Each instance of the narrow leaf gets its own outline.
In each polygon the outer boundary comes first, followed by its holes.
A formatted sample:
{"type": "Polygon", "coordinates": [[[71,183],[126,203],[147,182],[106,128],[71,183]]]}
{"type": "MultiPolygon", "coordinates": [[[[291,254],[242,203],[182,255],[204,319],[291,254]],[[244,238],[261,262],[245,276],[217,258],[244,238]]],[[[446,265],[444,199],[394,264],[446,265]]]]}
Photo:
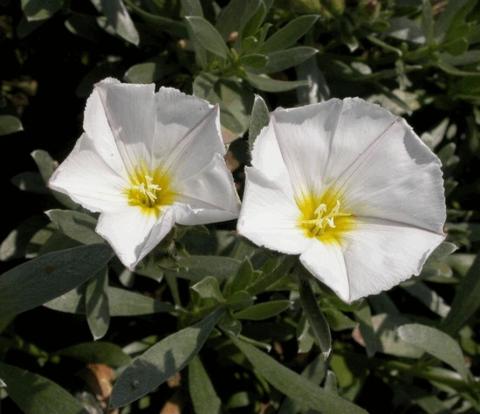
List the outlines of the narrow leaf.
{"type": "MultiPolygon", "coordinates": [[[[386,354],[401,357],[419,359],[423,354],[422,350],[401,340],[398,333],[398,328],[403,325],[410,323],[409,319],[398,314],[391,314],[381,313],[371,317],[373,329],[378,340],[379,346],[378,351],[386,354]]],[[[359,329],[357,326],[351,335],[356,339],[358,339],[357,333],[359,329]]]]}
{"type": "MultiPolygon", "coordinates": [[[[107,291],[109,300],[109,310],[110,316],[138,316],[166,312],[170,312],[174,310],[173,304],[159,301],[155,299],[138,293],[123,289],[114,287],[109,287],[107,291]]],[[[68,313],[85,314],[85,305],[83,288],[76,288],[57,298],[46,303],[45,306],[50,309],[68,313]]]]}
{"type": "Polygon", "coordinates": [[[24,221],[15,229],[10,232],[0,245],[0,261],[5,261],[13,259],[24,258],[27,253],[27,247],[34,234],[47,224],[47,218],[43,216],[33,216],[24,221]]]}
{"type": "Polygon", "coordinates": [[[285,26],[277,31],[266,40],[261,50],[270,53],[278,50],[282,50],[294,45],[304,34],[306,34],[318,19],[319,15],[306,15],[295,18],[285,26]]]}
{"type": "Polygon", "coordinates": [[[455,296],[451,305],[451,309],[444,321],[443,329],[452,334],[456,333],[480,307],[480,254],[478,254],[466,275],[462,280],[457,289],[455,296]]]}
{"type": "Polygon", "coordinates": [[[261,96],[255,94],[255,97],[251,115],[250,120],[248,139],[250,150],[252,152],[255,140],[263,128],[268,125],[269,119],[269,111],[267,106],[265,102],[261,96]]]}
{"type": "Polygon", "coordinates": [[[193,281],[200,281],[206,276],[213,276],[221,280],[231,276],[237,272],[241,262],[237,260],[228,257],[220,256],[194,255],[178,259],[179,270],[170,272],[181,278],[184,278],[193,281]]]}
{"type": "Polygon", "coordinates": [[[17,132],[22,131],[23,127],[21,121],[16,117],[11,115],[7,115],[3,114],[5,115],[0,115],[0,136],[5,135],[11,134],[17,132]]]}
{"type": "Polygon", "coordinates": [[[132,363],[124,370],[116,382],[112,392],[110,404],[112,408],[123,406],[133,402],[152,391],[177,372],[183,369],[200,350],[223,313],[223,310],[217,310],[195,325],[183,329],[163,339],[140,356],[134,359],[132,363]]]}
{"type": "Polygon", "coordinates": [[[324,414],[366,414],[366,411],[350,402],[336,395],[322,389],[303,377],[279,363],[265,353],[257,349],[253,346],[234,337],[231,337],[232,342],[240,349],[258,373],[264,377],[271,385],[286,395],[293,399],[301,402],[311,409],[315,409],[320,411],[324,414]]]}
{"type": "MultiPolygon", "coordinates": [[[[48,185],[48,182],[51,176],[58,165],[58,163],[54,160],[52,158],[48,152],[43,150],[35,150],[30,154],[36,164],[43,179],[46,185],[48,185]]],[[[77,204],[70,199],[67,195],[52,190],[51,192],[58,201],[65,206],[69,208],[76,208],[77,204]]]]}
{"type": "Polygon", "coordinates": [[[326,361],[331,351],[332,343],[330,329],[326,319],[319,307],[310,283],[310,275],[301,266],[299,277],[299,285],[300,301],[305,312],[305,314],[314,334],[315,341],[320,348],[323,356],[326,361]]]}
{"type": "Polygon", "coordinates": [[[17,314],[32,309],[69,291],[83,283],[92,277],[101,269],[106,266],[113,255],[110,247],[103,245],[88,245],[46,254],[16,267],[0,276],[0,314],[17,314]]]}
{"type": "Polygon", "coordinates": [[[222,9],[217,19],[216,28],[226,41],[230,34],[236,32],[241,34],[243,28],[256,12],[260,5],[260,0],[230,0],[222,9]]]}
{"type": "Polygon", "coordinates": [[[118,35],[127,41],[135,45],[138,45],[140,41],[139,35],[131,18],[122,0],[91,0],[95,7],[106,16],[108,24],[113,27],[118,35]]]}
{"type": "Polygon", "coordinates": [[[45,212],[55,226],[57,228],[63,232],[66,236],[83,244],[103,243],[105,241],[95,231],[96,219],[87,214],[75,211],[67,210],[56,209],[45,212]]]}
{"type": "Polygon", "coordinates": [[[333,393],[338,394],[337,382],[337,378],[334,372],[329,370],[328,369],[326,376],[324,385],[324,389],[333,393]]]}
{"type": "Polygon", "coordinates": [[[449,365],[462,375],[464,379],[469,379],[469,373],[466,367],[462,351],[458,343],[451,337],[443,332],[431,327],[419,324],[406,324],[398,328],[398,332],[401,339],[406,342],[419,348],[449,365]]]}
{"type": "Polygon", "coordinates": [[[197,40],[205,49],[218,56],[224,59],[226,59],[229,53],[229,51],[222,37],[218,32],[211,24],[210,22],[199,16],[188,16],[186,19],[188,24],[192,31],[194,36],[193,40],[197,40]]]}
{"type": "Polygon", "coordinates": [[[237,272],[232,278],[228,279],[225,289],[225,295],[229,296],[233,293],[243,290],[250,284],[254,275],[254,270],[250,261],[247,257],[242,263],[237,272]]]}
{"type": "Polygon", "coordinates": [[[370,357],[374,356],[377,351],[381,348],[381,344],[376,334],[374,329],[371,310],[367,302],[364,302],[360,308],[354,312],[357,320],[359,324],[359,330],[366,348],[367,354],[370,357]]]}
{"type": "Polygon", "coordinates": [[[125,2],[131,9],[134,12],[142,18],[148,25],[150,30],[154,32],[165,32],[175,37],[187,37],[187,31],[184,23],[179,21],[175,20],[162,16],[150,13],[144,10],[140,7],[132,0],[125,0],[125,2]]]}
{"type": "Polygon", "coordinates": [[[199,357],[194,357],[191,361],[188,367],[188,382],[190,395],[195,412],[195,414],[221,414],[221,402],[201,361],[199,357]]]}
{"type": "Polygon", "coordinates": [[[235,313],[234,316],[239,319],[250,320],[262,320],[270,318],[277,315],[290,307],[291,303],[289,300],[275,300],[266,302],[253,305],[240,311],[235,313]]]}
{"type": "Polygon", "coordinates": [[[263,91],[268,92],[282,92],[289,91],[295,89],[299,87],[308,85],[308,82],[304,81],[286,81],[273,79],[265,75],[258,75],[251,73],[246,73],[246,78],[249,83],[256,88],[263,91]]]}
{"type": "Polygon", "coordinates": [[[262,71],[263,72],[262,68],[266,66],[268,61],[268,57],[262,54],[248,54],[248,55],[241,56],[240,61],[242,65],[248,67],[246,68],[258,69],[262,71]]]}
{"type": "Polygon", "coordinates": [[[183,13],[186,16],[203,16],[203,11],[202,6],[200,0],[181,0],[181,4],[183,13]]]}
{"type": "Polygon", "coordinates": [[[29,171],[25,171],[14,176],[11,180],[12,184],[22,191],[34,193],[39,194],[49,194],[49,190],[47,188],[43,179],[39,173],[29,171]]]}
{"type": "Polygon", "coordinates": [[[224,298],[220,290],[218,280],[211,276],[207,276],[199,282],[192,286],[191,289],[198,293],[199,296],[204,299],[213,299],[219,302],[223,302],[224,298]]]}
{"type": "Polygon", "coordinates": [[[6,384],[8,395],[25,414],[86,414],[86,410],[82,406],[73,396],[60,386],[52,381],[40,375],[0,362],[0,376],[6,384]]]}
{"type": "Polygon", "coordinates": [[[422,25],[426,40],[427,45],[431,45],[434,40],[434,22],[432,8],[431,0],[423,0],[422,19],[422,25]]]}
{"type": "Polygon", "coordinates": [[[30,155],[35,162],[44,181],[46,184],[53,173],[55,169],[57,164],[52,158],[49,153],[43,150],[33,150],[30,155]]]}
{"type": "Polygon", "coordinates": [[[292,256],[285,256],[280,259],[279,264],[272,270],[266,272],[249,286],[248,286],[247,290],[252,296],[257,295],[264,292],[280,279],[285,276],[289,274],[293,266],[296,262],[296,258],[292,256]]]}
{"type": "Polygon", "coordinates": [[[94,340],[100,339],[105,335],[108,330],[110,319],[108,297],[108,269],[103,269],[98,273],[96,277],[92,278],[87,284],[85,292],[85,306],[88,325],[92,334],[94,340]]]}
{"type": "Polygon", "coordinates": [[[130,356],[125,353],[118,345],[111,343],[98,341],[100,342],[94,342],[80,343],[60,350],[54,353],[55,355],[72,358],[87,363],[102,363],[114,367],[120,367],[129,364],[131,360],[130,356]]]}
{"type": "Polygon", "coordinates": [[[49,18],[55,13],[63,7],[64,0],[22,0],[21,3],[23,11],[28,21],[37,21],[44,20],[49,18]]]}
{"type": "Polygon", "coordinates": [[[318,50],[312,47],[300,46],[299,47],[289,48],[291,49],[282,50],[267,54],[268,60],[265,69],[265,73],[270,73],[279,72],[284,70],[298,65],[302,63],[316,54],[318,50]]]}
{"type": "MultiPolygon", "coordinates": [[[[301,374],[301,376],[306,378],[308,380],[313,384],[318,384],[322,381],[326,374],[326,362],[320,354],[311,362],[305,367],[301,374]]],[[[304,406],[298,400],[294,400],[288,397],[284,399],[284,400],[279,410],[278,414],[296,414],[304,408],[303,411],[305,411],[309,408],[302,407],[304,406]]],[[[314,414],[309,412],[308,414],[314,414]]]]}

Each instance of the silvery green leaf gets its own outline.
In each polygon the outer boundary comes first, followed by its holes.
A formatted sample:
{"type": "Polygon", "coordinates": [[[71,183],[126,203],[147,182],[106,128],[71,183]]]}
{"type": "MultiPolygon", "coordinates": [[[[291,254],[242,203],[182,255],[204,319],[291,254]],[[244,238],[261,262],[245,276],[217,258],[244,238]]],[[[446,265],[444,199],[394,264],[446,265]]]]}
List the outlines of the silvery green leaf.
{"type": "Polygon", "coordinates": [[[255,95],[250,121],[248,139],[250,151],[254,148],[253,147],[255,140],[263,128],[268,125],[269,119],[269,111],[267,106],[265,102],[261,96],[255,95]]]}
{"type": "Polygon", "coordinates": [[[269,53],[280,50],[282,50],[294,45],[304,34],[308,32],[318,19],[319,15],[303,15],[292,20],[283,27],[271,35],[265,42],[262,47],[262,51],[269,53]]]}
{"type": "Polygon", "coordinates": [[[114,386],[109,405],[114,408],[123,406],[135,401],[153,390],[177,372],[183,369],[195,356],[203,346],[211,332],[222,315],[224,311],[218,310],[212,313],[195,325],[182,329],[168,336],[150,348],[146,352],[134,359],[130,365],[121,373],[114,386]]]}
{"type": "Polygon", "coordinates": [[[474,261],[466,275],[462,280],[458,287],[451,306],[451,310],[444,321],[444,329],[451,334],[456,333],[480,307],[480,302],[478,299],[480,296],[480,254],[476,256],[474,261]]]}
{"type": "Polygon", "coordinates": [[[218,281],[219,280],[212,276],[207,276],[192,286],[191,289],[198,293],[199,296],[203,299],[213,299],[218,302],[223,302],[224,298],[220,290],[218,281]]]}
{"type": "Polygon", "coordinates": [[[298,278],[299,282],[299,286],[300,302],[304,311],[310,326],[314,335],[315,341],[319,347],[325,360],[329,357],[332,347],[332,341],[330,329],[328,322],[320,308],[310,283],[310,276],[306,270],[302,267],[298,278]]]}
{"type": "Polygon", "coordinates": [[[8,115],[2,114],[4,115],[0,115],[0,136],[4,135],[8,135],[13,133],[22,131],[23,127],[21,121],[16,117],[12,115],[8,115]]]}
{"type": "Polygon", "coordinates": [[[255,321],[267,319],[275,316],[279,314],[287,309],[291,306],[291,301],[287,300],[273,300],[267,302],[259,303],[250,306],[242,310],[235,313],[234,316],[236,318],[246,320],[253,320],[255,321]]]}
{"type": "Polygon", "coordinates": [[[104,239],[95,232],[95,228],[97,220],[88,214],[76,211],[55,209],[53,210],[48,210],[46,214],[57,228],[63,232],[66,236],[83,244],[88,244],[103,243],[104,239]]]}
{"type": "Polygon", "coordinates": [[[309,84],[305,81],[286,81],[273,79],[265,75],[259,75],[251,73],[246,73],[245,77],[248,82],[253,86],[258,89],[262,91],[269,92],[282,92],[289,91],[309,84]]]}
{"type": "Polygon", "coordinates": [[[188,377],[189,391],[193,406],[196,414],[221,414],[221,402],[215,390],[207,372],[204,367],[199,357],[197,356],[192,359],[188,367],[188,377]]]}
{"type": "Polygon", "coordinates": [[[0,376],[7,386],[8,395],[25,414],[83,414],[85,411],[80,402],[59,385],[44,377],[17,367],[0,362],[0,376]]]}
{"type": "MultiPolygon", "coordinates": [[[[110,316],[138,316],[166,312],[170,312],[174,310],[173,305],[132,291],[110,286],[107,291],[108,295],[109,310],[110,316]]],[[[45,307],[62,312],[81,314],[85,314],[85,301],[84,296],[85,292],[83,287],[72,290],[57,298],[45,303],[45,307]]]]}
{"type": "Polygon", "coordinates": [[[222,37],[211,23],[199,16],[186,16],[187,23],[192,31],[195,40],[199,42],[206,50],[223,59],[227,59],[229,51],[222,37]]]}
{"type": "Polygon", "coordinates": [[[270,356],[251,345],[234,337],[230,337],[233,342],[242,352],[253,366],[257,372],[261,375],[274,387],[291,398],[300,402],[309,408],[320,410],[325,414],[365,414],[366,411],[343,398],[322,389],[313,383],[276,361],[270,356]]]}
{"type": "Polygon", "coordinates": [[[55,355],[75,359],[87,363],[92,363],[105,364],[112,367],[120,367],[130,363],[131,359],[118,345],[108,342],[96,341],[98,342],[91,342],[79,343],[59,350],[55,352],[55,355]]]}
{"type": "Polygon", "coordinates": [[[319,51],[313,47],[301,46],[291,48],[274,52],[267,54],[268,59],[266,63],[265,69],[265,73],[272,73],[279,72],[284,70],[298,65],[304,62],[316,54],[319,51]]]}
{"type": "Polygon", "coordinates": [[[100,339],[105,335],[108,330],[110,320],[108,290],[108,269],[102,270],[93,278],[87,283],[85,291],[85,306],[88,325],[92,334],[94,340],[100,339]]]}
{"type": "Polygon", "coordinates": [[[64,0],[21,0],[22,9],[28,21],[36,21],[45,20],[51,17],[55,13],[63,7],[64,0]]]}
{"type": "Polygon", "coordinates": [[[80,285],[92,277],[109,262],[112,256],[112,252],[109,246],[94,244],[87,246],[83,246],[46,254],[16,267],[5,273],[0,278],[0,313],[5,314],[17,314],[37,307],[63,294],[80,285]]]}
{"type": "Polygon", "coordinates": [[[468,369],[466,368],[464,356],[458,342],[447,334],[434,328],[424,325],[412,323],[400,326],[398,329],[398,334],[402,340],[424,351],[446,363],[456,370],[466,381],[470,376],[468,369]]]}
{"type": "Polygon", "coordinates": [[[112,26],[116,33],[125,40],[135,45],[138,45],[140,41],[139,35],[131,18],[122,0],[91,0],[95,7],[106,16],[108,24],[112,26]]]}
{"type": "Polygon", "coordinates": [[[260,6],[260,0],[230,0],[222,9],[217,19],[216,28],[225,40],[227,40],[230,34],[236,32],[241,35],[242,30],[247,23],[257,11],[260,6]]]}
{"type": "Polygon", "coordinates": [[[3,261],[25,257],[28,249],[28,245],[34,234],[47,224],[45,216],[32,216],[32,217],[24,221],[16,228],[10,232],[0,245],[0,260],[3,261]]]}
{"type": "Polygon", "coordinates": [[[191,255],[193,256],[190,256],[179,258],[177,263],[179,267],[177,272],[169,271],[167,272],[177,275],[178,277],[197,282],[204,278],[206,276],[213,276],[221,280],[225,279],[236,273],[241,263],[240,261],[224,256],[191,255]]]}

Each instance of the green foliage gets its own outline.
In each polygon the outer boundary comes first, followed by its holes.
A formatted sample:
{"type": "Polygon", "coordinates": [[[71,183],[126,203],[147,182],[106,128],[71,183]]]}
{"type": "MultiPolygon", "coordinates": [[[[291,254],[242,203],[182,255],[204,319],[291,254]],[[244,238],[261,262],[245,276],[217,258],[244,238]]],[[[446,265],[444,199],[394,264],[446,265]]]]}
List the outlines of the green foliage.
{"type": "Polygon", "coordinates": [[[457,342],[444,333],[428,326],[423,326],[419,324],[406,324],[399,327],[399,335],[402,340],[423,350],[443,361],[454,368],[461,374],[463,378],[468,379],[469,375],[466,368],[462,352],[457,342]]]}
{"type": "Polygon", "coordinates": [[[153,390],[177,372],[187,365],[190,361],[200,350],[210,334],[221,315],[222,311],[215,311],[200,322],[195,325],[182,329],[159,342],[129,364],[118,379],[113,390],[110,404],[113,408],[123,406],[134,401],[153,390]]]}
{"type": "Polygon", "coordinates": [[[27,414],[82,414],[86,412],[81,403],[59,385],[44,377],[33,373],[4,363],[0,363],[0,375],[5,383],[8,390],[9,395],[23,412],[27,414]]]}
{"type": "Polygon", "coordinates": [[[235,338],[231,338],[233,342],[242,352],[259,373],[270,383],[275,387],[290,397],[300,402],[308,408],[312,409],[321,410],[327,414],[332,414],[340,412],[345,413],[360,414],[365,412],[364,410],[330,392],[323,390],[303,377],[290,370],[253,346],[235,338]]]}
{"type": "Polygon", "coordinates": [[[308,273],[303,267],[299,269],[299,289],[300,301],[305,312],[306,317],[312,329],[316,343],[320,348],[323,357],[327,359],[331,351],[332,344],[331,343],[331,335],[329,325],[318,304],[311,286],[308,273]]]}
{"type": "Polygon", "coordinates": [[[108,288],[108,269],[102,269],[98,274],[87,283],[85,291],[85,310],[88,324],[94,340],[101,339],[107,332],[110,320],[108,288]]]}
{"type": "Polygon", "coordinates": [[[221,402],[214,389],[208,374],[199,358],[195,357],[190,362],[188,371],[189,389],[190,395],[194,409],[197,414],[221,414],[221,402]]]}
{"type": "Polygon", "coordinates": [[[17,117],[10,115],[0,115],[0,135],[6,135],[21,131],[24,130],[20,121],[17,117]]]}
{"type": "Polygon", "coordinates": [[[0,281],[0,312],[4,315],[14,315],[26,311],[42,304],[78,286],[92,277],[109,262],[112,255],[111,249],[104,245],[91,245],[78,247],[47,254],[16,267],[1,276],[0,281]]]}
{"type": "Polygon", "coordinates": [[[480,413],[480,320],[479,315],[480,179],[477,166],[480,155],[480,6],[477,0],[424,1],[328,0],[114,0],[68,1],[0,1],[0,40],[2,59],[0,86],[0,127],[5,165],[14,161],[4,185],[4,239],[0,246],[0,356],[0,401],[5,412],[34,414],[100,412],[108,407],[124,407],[125,413],[159,412],[174,401],[188,414],[277,412],[281,414],[340,413],[480,413]],[[269,119],[269,110],[319,102],[332,97],[359,96],[406,118],[423,141],[439,156],[443,166],[447,204],[446,239],[427,260],[420,275],[391,290],[348,306],[324,286],[304,274],[296,257],[281,256],[250,244],[235,233],[235,223],[193,227],[178,226],[133,272],[122,267],[95,229],[98,217],[46,186],[52,174],[82,131],[80,114],[94,83],[109,75],[128,82],[174,87],[205,99],[220,107],[222,135],[228,148],[227,160],[241,194],[255,140],[269,119]],[[104,397],[92,384],[92,376],[106,384],[104,397]],[[176,374],[177,385],[168,380],[176,374]]]}
{"type": "Polygon", "coordinates": [[[199,42],[202,47],[226,61],[229,51],[221,36],[209,22],[201,17],[197,16],[185,17],[191,29],[192,38],[199,42]]]}

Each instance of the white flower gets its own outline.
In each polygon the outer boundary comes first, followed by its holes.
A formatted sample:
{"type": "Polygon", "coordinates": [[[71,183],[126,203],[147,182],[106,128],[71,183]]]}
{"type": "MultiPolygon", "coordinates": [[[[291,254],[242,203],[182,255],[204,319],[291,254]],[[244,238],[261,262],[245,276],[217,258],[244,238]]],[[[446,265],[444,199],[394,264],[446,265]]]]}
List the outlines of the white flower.
{"type": "Polygon", "coordinates": [[[268,127],[264,128],[256,141],[252,156],[252,167],[247,169],[246,186],[237,230],[256,244],[287,254],[300,255],[300,261],[309,271],[347,302],[388,289],[413,275],[418,275],[427,257],[444,239],[443,227],[446,215],[443,182],[440,161],[423,143],[403,119],[397,118],[385,109],[358,99],[333,99],[326,102],[293,109],[279,109],[272,113],[268,127]]]}
{"type": "Polygon", "coordinates": [[[101,212],[96,231],[109,242],[124,265],[131,269],[165,237],[175,223],[186,225],[203,224],[234,219],[238,216],[239,202],[232,177],[223,158],[225,148],[221,138],[218,107],[211,106],[205,101],[170,88],[162,88],[155,94],[154,84],[144,85],[123,84],[113,79],[106,79],[96,85],[87,102],[84,119],[84,132],[68,157],[57,169],[50,180],[49,185],[52,189],[65,193],[85,208],[93,212],[101,212]]]}

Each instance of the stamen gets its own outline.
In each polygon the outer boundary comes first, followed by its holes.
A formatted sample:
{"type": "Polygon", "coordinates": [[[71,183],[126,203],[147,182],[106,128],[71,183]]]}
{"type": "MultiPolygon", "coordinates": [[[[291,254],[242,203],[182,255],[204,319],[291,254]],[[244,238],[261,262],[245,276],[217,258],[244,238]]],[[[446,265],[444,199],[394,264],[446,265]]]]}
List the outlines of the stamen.
{"type": "Polygon", "coordinates": [[[164,206],[173,204],[175,195],[171,185],[171,180],[170,176],[159,168],[148,170],[141,164],[130,176],[130,185],[126,188],[124,193],[128,200],[128,205],[139,207],[143,213],[159,215],[164,206]]]}
{"type": "Polygon", "coordinates": [[[152,177],[148,175],[145,175],[145,182],[141,182],[141,183],[133,186],[133,188],[139,191],[146,198],[148,203],[154,205],[158,197],[158,193],[163,189],[159,185],[154,183],[152,177]]]}
{"type": "Polygon", "coordinates": [[[335,204],[328,212],[328,207],[326,203],[320,203],[316,208],[313,213],[313,218],[305,219],[301,220],[301,225],[313,226],[310,231],[313,236],[317,236],[323,233],[329,229],[335,229],[336,227],[335,219],[339,217],[346,217],[352,215],[348,213],[340,212],[341,205],[338,199],[335,204]]]}

